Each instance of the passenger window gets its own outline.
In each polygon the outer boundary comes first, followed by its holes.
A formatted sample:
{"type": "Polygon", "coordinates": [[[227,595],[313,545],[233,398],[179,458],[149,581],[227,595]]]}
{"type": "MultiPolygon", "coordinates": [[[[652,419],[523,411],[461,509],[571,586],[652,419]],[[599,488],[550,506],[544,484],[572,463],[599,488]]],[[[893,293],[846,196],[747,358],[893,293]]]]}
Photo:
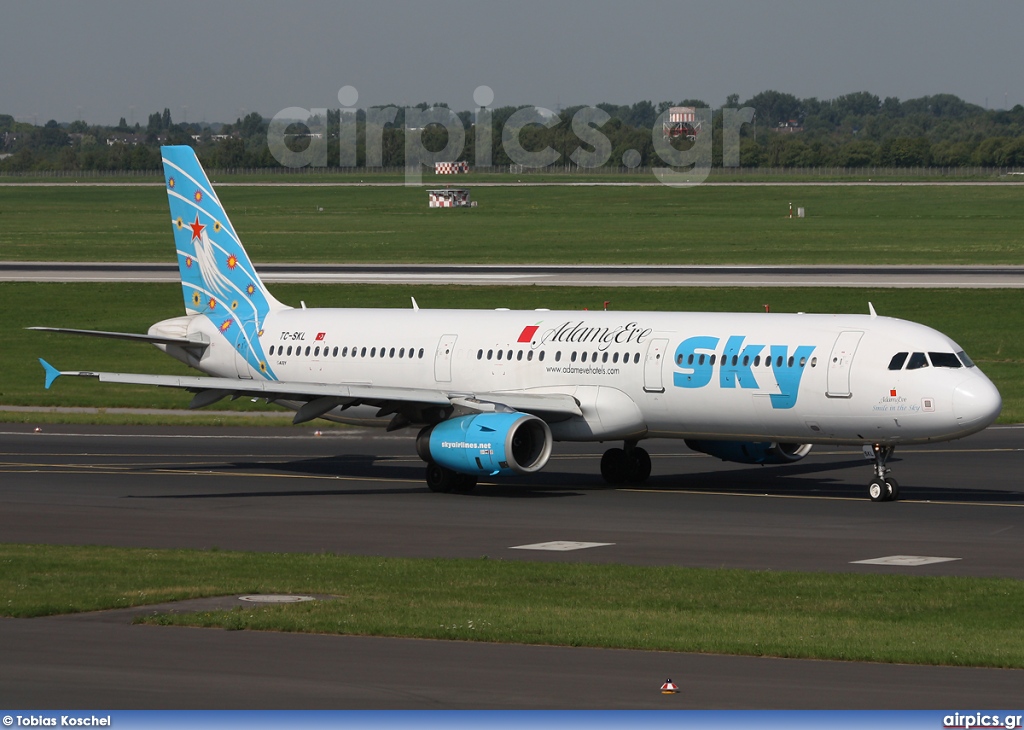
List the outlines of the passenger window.
{"type": "Polygon", "coordinates": [[[293,347],[289,345],[287,349],[287,354],[289,357],[292,353],[293,349],[293,347]]]}
{"type": "Polygon", "coordinates": [[[532,361],[533,357],[533,351],[531,350],[527,352],[527,361],[532,361]]]}
{"type": "MultiPolygon", "coordinates": [[[[613,353],[612,361],[613,363],[617,363],[619,358],[619,353],[615,352],[617,353],[613,353]]],[[[682,357],[680,354],[679,361],[680,366],[682,363],[682,357]]]]}
{"type": "Polygon", "coordinates": [[[479,351],[478,349],[477,359],[480,360],[481,360],[483,356],[483,352],[481,348],[479,351]]]}
{"type": "MultiPolygon", "coordinates": [[[[555,361],[558,362],[559,362],[561,357],[561,353],[560,351],[556,351],[555,357],[555,361]]],[[[543,352],[542,355],[543,357],[543,352]]]]}
{"type": "Polygon", "coordinates": [[[315,349],[314,354],[314,356],[319,357],[320,353],[320,348],[318,345],[315,349]]]}
{"type": "Polygon", "coordinates": [[[759,355],[755,357],[753,365],[756,367],[760,365],[760,361],[761,359],[759,355]]]}
{"type": "Polygon", "coordinates": [[[493,350],[488,350],[487,355],[487,359],[490,360],[492,359],[493,355],[493,350]]]}
{"type": "Polygon", "coordinates": [[[704,354],[700,354],[698,359],[698,363],[699,365],[703,365],[705,360],[705,356],[704,354]]]}
{"type": "Polygon", "coordinates": [[[928,354],[932,364],[935,367],[958,368],[962,366],[960,361],[956,355],[952,353],[940,352],[929,352],[928,354]]]}
{"type": "Polygon", "coordinates": [[[913,370],[928,367],[929,364],[925,355],[923,352],[914,352],[910,357],[907,366],[907,370],[913,370]]]}
{"type": "Polygon", "coordinates": [[[418,356],[421,360],[423,358],[424,352],[423,348],[420,348],[418,352],[418,356]]]}
{"type": "Polygon", "coordinates": [[[273,356],[275,351],[275,346],[273,345],[272,344],[269,350],[269,355],[273,356]]]}
{"type": "Polygon", "coordinates": [[[570,359],[571,362],[575,362],[577,357],[577,354],[574,350],[571,354],[570,359]]]}
{"type": "Polygon", "coordinates": [[[508,350],[507,354],[507,358],[510,362],[513,358],[513,352],[512,350],[508,350]]]}
{"type": "MultiPolygon", "coordinates": [[[[543,361],[545,358],[545,351],[541,351],[539,354],[539,358],[538,356],[539,361],[543,361]]],[[[557,358],[558,353],[556,353],[556,362],[558,358],[558,356],[557,358]]]]}
{"type": "Polygon", "coordinates": [[[503,351],[499,350],[497,352],[497,360],[499,360],[499,361],[503,359],[503,351]]]}
{"type": "Polygon", "coordinates": [[[580,361],[582,362],[586,362],[587,360],[587,354],[585,351],[580,354],[580,361]]]}
{"type": "Polygon", "coordinates": [[[901,370],[907,358],[909,353],[905,352],[900,352],[893,356],[887,368],[892,371],[896,371],[901,370]]]}
{"type": "Polygon", "coordinates": [[[395,354],[395,349],[393,346],[389,351],[389,356],[390,358],[394,358],[395,354]]]}
{"type": "Polygon", "coordinates": [[[634,363],[639,363],[640,355],[641,354],[637,353],[634,356],[634,363]]]}
{"type": "Polygon", "coordinates": [[[517,354],[517,361],[521,361],[523,358],[523,352],[521,349],[517,354]]]}
{"type": "Polygon", "coordinates": [[[710,358],[710,363],[713,367],[714,366],[716,362],[716,354],[712,354],[710,358]]]}

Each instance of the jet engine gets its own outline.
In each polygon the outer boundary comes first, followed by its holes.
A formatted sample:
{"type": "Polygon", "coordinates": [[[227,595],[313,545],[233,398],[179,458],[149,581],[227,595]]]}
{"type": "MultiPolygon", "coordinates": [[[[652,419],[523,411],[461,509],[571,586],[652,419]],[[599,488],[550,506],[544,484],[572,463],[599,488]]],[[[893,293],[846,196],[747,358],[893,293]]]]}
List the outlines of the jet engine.
{"type": "Polygon", "coordinates": [[[546,423],[538,417],[513,410],[507,413],[480,413],[461,416],[449,419],[423,429],[418,436],[416,443],[417,452],[424,461],[432,462],[458,473],[470,475],[493,475],[526,474],[538,471],[546,465],[552,450],[552,435],[546,423]]]}
{"type": "Polygon", "coordinates": [[[726,461],[748,464],[782,464],[795,462],[805,457],[812,448],[811,444],[761,442],[743,442],[708,440],[692,440],[688,439],[684,442],[690,449],[716,457],[726,461]]]}

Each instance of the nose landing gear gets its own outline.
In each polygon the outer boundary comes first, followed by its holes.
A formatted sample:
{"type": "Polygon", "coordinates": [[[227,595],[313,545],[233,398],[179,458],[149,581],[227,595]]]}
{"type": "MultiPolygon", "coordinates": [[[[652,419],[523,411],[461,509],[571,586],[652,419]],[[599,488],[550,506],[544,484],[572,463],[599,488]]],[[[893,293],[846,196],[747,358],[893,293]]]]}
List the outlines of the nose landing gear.
{"type": "Polygon", "coordinates": [[[873,456],[875,477],[868,486],[868,493],[871,500],[876,502],[895,501],[899,498],[899,486],[896,480],[886,475],[891,471],[885,464],[894,451],[895,447],[890,445],[884,445],[876,443],[870,447],[873,456]]]}

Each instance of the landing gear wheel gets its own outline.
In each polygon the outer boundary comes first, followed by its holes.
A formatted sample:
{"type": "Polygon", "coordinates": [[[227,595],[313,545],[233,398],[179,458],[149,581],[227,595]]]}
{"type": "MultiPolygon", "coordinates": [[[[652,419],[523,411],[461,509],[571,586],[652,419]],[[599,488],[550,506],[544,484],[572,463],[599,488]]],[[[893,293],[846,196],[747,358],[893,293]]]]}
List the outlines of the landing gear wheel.
{"type": "Polygon", "coordinates": [[[626,459],[626,454],[624,450],[619,448],[613,448],[604,452],[601,461],[601,474],[605,481],[613,485],[623,484],[629,479],[631,471],[630,466],[626,459]]]}
{"type": "Polygon", "coordinates": [[[650,457],[648,453],[645,449],[638,447],[633,448],[634,460],[630,466],[629,483],[643,483],[648,479],[651,473],[652,466],[650,457]]]}
{"type": "Polygon", "coordinates": [[[651,460],[649,454],[642,448],[635,446],[635,442],[627,442],[625,449],[615,448],[609,449],[603,454],[601,462],[601,473],[606,482],[613,485],[620,485],[626,483],[638,484],[647,480],[651,472],[651,460]]]}
{"type": "Polygon", "coordinates": [[[426,468],[426,482],[429,489],[434,492],[447,493],[455,489],[459,475],[455,472],[439,465],[435,463],[429,463],[426,468]]]}
{"type": "Polygon", "coordinates": [[[463,494],[471,492],[477,486],[477,477],[471,475],[461,474],[457,473],[452,491],[456,493],[463,494]]]}
{"type": "Polygon", "coordinates": [[[874,477],[869,486],[868,492],[871,500],[877,502],[898,500],[899,494],[899,486],[895,479],[887,476],[890,470],[885,463],[894,451],[895,445],[884,445],[876,443],[872,445],[874,464],[874,477]]]}

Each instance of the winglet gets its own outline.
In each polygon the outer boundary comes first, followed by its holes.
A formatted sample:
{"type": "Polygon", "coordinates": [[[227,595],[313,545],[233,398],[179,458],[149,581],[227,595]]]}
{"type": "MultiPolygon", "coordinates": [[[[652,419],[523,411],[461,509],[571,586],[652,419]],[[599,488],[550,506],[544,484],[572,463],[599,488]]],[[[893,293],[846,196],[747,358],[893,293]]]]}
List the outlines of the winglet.
{"type": "Polygon", "coordinates": [[[43,367],[46,374],[45,383],[45,388],[49,389],[57,377],[61,376],[61,372],[40,357],[39,362],[43,367]]]}
{"type": "Polygon", "coordinates": [[[869,313],[871,317],[872,318],[876,318],[877,314],[871,302],[868,303],[869,313]]]}

